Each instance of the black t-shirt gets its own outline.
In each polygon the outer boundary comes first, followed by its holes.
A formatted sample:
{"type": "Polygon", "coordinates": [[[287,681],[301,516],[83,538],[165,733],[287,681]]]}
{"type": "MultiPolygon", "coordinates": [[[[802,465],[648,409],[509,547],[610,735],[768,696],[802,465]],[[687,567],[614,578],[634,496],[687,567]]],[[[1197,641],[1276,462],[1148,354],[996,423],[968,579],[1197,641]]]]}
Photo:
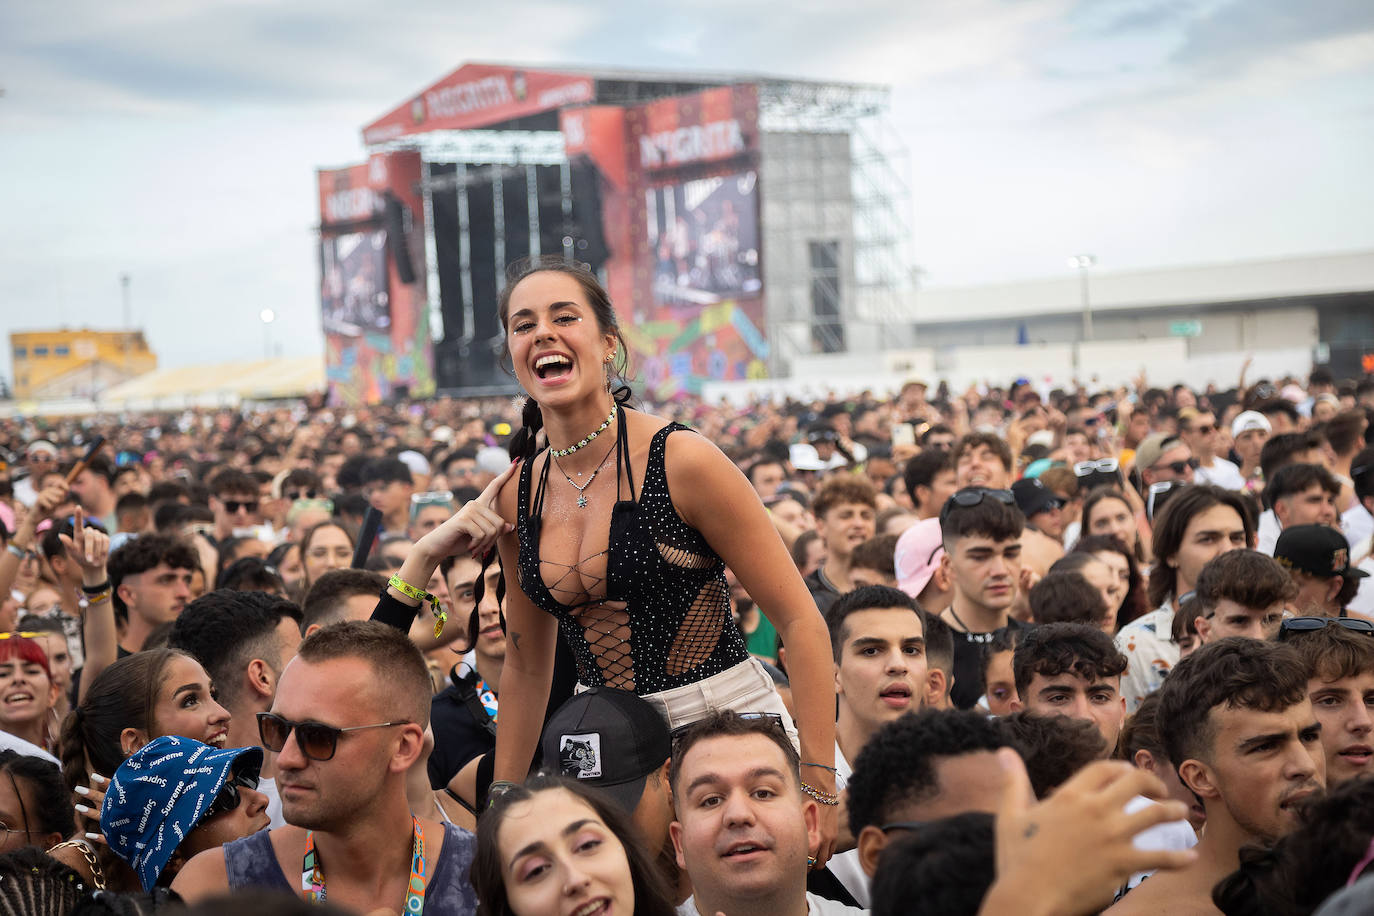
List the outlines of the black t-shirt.
{"type": "MultiPolygon", "coordinates": [[[[982,669],[984,648],[1000,630],[987,633],[968,633],[955,630],[951,627],[953,639],[953,668],[954,682],[951,692],[951,701],[958,709],[970,709],[976,705],[984,690],[982,669]]],[[[1010,617],[1006,629],[1023,629],[1027,625],[1010,617]]]]}
{"type": "Polygon", "coordinates": [[[456,667],[450,674],[450,686],[433,697],[431,708],[431,722],[435,743],[427,765],[431,785],[435,790],[446,786],[459,771],[475,757],[494,751],[495,743],[494,725],[476,697],[477,674],[473,671],[459,678],[456,667]]]}

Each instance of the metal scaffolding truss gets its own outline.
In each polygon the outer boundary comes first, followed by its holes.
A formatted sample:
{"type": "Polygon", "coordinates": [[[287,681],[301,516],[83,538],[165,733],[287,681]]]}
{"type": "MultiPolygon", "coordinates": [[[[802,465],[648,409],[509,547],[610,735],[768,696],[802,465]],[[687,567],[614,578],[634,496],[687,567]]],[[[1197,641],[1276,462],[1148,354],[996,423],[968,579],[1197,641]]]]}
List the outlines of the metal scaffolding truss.
{"type": "MultiPolygon", "coordinates": [[[[885,86],[764,80],[759,83],[760,124],[765,133],[795,135],[786,147],[796,152],[794,163],[773,163],[764,178],[764,197],[788,202],[769,232],[794,251],[804,250],[815,236],[833,231],[848,210],[851,253],[836,272],[809,265],[809,289],[840,297],[840,320],[818,317],[808,308],[807,293],[793,282],[787,301],[776,301],[769,319],[775,330],[787,323],[799,332],[771,334],[777,343],[772,370],[783,373],[790,357],[810,352],[879,349],[911,345],[911,322],[905,308],[912,264],[907,150],[887,119],[891,91],[885,86]],[[847,147],[849,182],[838,180],[826,159],[839,157],[847,147]]],[[[796,281],[774,273],[768,283],[796,281]]],[[[789,273],[796,274],[803,265],[787,264],[789,273]]]]}
{"type": "Polygon", "coordinates": [[[561,131],[501,130],[437,130],[402,137],[370,148],[371,152],[391,152],[403,150],[419,150],[425,162],[448,163],[459,162],[509,165],[555,165],[568,161],[561,131]]]}

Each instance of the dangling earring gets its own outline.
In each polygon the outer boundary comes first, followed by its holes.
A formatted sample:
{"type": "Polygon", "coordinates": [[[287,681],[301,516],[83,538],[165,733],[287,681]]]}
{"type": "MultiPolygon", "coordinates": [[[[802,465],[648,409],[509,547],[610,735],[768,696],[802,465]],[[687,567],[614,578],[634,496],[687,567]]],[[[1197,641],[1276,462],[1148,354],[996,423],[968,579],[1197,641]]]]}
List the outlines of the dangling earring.
{"type": "Polygon", "coordinates": [[[606,370],[605,375],[605,386],[607,394],[614,398],[612,391],[612,374],[613,370],[611,365],[614,355],[612,354],[606,357],[604,361],[606,370]]]}

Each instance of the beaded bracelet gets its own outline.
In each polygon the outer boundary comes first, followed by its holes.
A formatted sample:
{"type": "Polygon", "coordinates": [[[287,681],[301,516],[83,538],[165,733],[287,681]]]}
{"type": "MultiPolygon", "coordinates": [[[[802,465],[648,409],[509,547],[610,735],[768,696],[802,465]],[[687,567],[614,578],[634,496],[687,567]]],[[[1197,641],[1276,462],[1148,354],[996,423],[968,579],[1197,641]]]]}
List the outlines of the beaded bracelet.
{"type": "Polygon", "coordinates": [[[827,806],[839,806],[839,795],[836,793],[829,793],[803,782],[801,786],[802,791],[820,804],[827,806]]]}
{"type": "Polygon", "coordinates": [[[428,592],[413,586],[401,579],[398,574],[393,574],[387,584],[406,596],[423,604],[429,602],[436,621],[434,628],[434,637],[438,639],[447,620],[447,615],[436,596],[428,592]]]}

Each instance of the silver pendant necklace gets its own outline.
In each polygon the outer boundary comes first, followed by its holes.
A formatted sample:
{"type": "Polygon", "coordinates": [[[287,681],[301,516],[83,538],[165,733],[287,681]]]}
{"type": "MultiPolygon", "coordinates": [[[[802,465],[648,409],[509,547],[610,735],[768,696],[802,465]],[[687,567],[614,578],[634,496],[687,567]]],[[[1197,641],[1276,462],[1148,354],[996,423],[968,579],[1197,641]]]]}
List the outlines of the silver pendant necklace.
{"type": "MultiPolygon", "coordinates": [[[[617,444],[613,441],[602,460],[593,471],[585,483],[580,485],[572,479],[562,467],[556,455],[553,459],[560,472],[571,486],[578,491],[577,504],[578,508],[586,508],[588,504],[588,498],[584,492],[592,484],[602,468],[606,465],[611,453],[617,444]]],[[[582,476],[580,471],[577,476],[582,476]]]]}

